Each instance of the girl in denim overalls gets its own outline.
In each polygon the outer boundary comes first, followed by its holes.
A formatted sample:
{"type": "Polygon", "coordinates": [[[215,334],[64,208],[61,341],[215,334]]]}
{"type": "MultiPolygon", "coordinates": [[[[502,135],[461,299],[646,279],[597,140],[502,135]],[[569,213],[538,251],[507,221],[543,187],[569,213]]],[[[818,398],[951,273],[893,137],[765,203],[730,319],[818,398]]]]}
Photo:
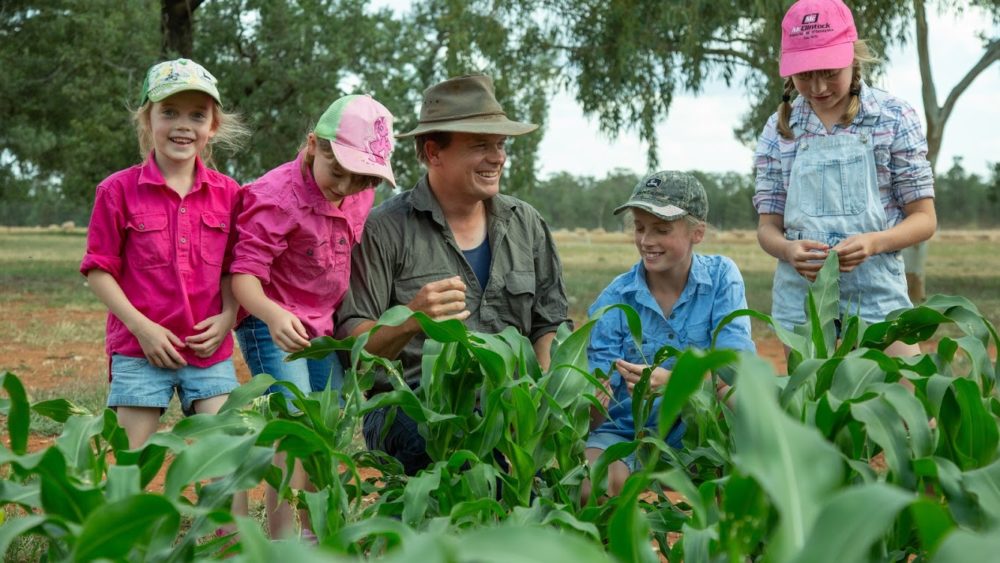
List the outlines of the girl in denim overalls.
{"type": "MultiPolygon", "coordinates": [[[[874,60],[864,42],[858,41],[851,11],[839,0],[799,0],[788,11],[783,19],[780,73],[785,79],[784,99],[763,130],[755,155],[757,182],[754,204],[759,214],[758,240],[764,250],[779,260],[773,286],[772,318],[786,328],[805,323],[805,294],[831,249],[838,253],[841,275],[841,313],[859,314],[868,323],[883,321],[889,312],[911,306],[899,250],[930,238],[936,227],[932,174],[926,155],[926,140],[915,112],[906,102],[864,84],[861,66],[874,60]]],[[[919,347],[896,342],[886,351],[897,356],[919,354],[919,347]]]]}

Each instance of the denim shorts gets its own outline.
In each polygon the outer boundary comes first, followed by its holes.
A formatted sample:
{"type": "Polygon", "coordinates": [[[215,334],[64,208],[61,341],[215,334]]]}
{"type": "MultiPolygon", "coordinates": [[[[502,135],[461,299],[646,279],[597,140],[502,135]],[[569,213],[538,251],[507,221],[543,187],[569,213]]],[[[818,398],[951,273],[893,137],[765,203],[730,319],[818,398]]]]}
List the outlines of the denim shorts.
{"type": "MultiPolygon", "coordinates": [[[[599,449],[603,451],[616,444],[634,441],[631,439],[617,434],[605,432],[591,432],[587,438],[586,447],[599,449]]],[[[630,473],[634,473],[639,464],[634,450],[631,454],[619,460],[626,465],[630,473]]]]}
{"type": "Polygon", "coordinates": [[[227,394],[239,386],[232,360],[228,359],[208,367],[197,367],[189,365],[177,370],[161,368],[151,365],[147,359],[113,354],[111,362],[111,373],[112,377],[107,407],[157,407],[163,410],[167,408],[176,390],[183,412],[187,415],[194,414],[193,403],[199,400],[227,394]]]}
{"type": "MultiPolygon", "coordinates": [[[[591,432],[588,436],[586,443],[586,448],[593,448],[605,450],[614,445],[620,443],[634,441],[633,438],[610,432],[591,432]]],[[[667,445],[675,449],[679,449],[683,446],[682,439],[687,427],[681,420],[677,420],[671,428],[666,439],[667,445]]],[[[634,473],[641,465],[636,456],[636,452],[633,452],[621,460],[628,468],[630,473],[634,473]]]]}
{"type": "MultiPolygon", "coordinates": [[[[255,317],[249,315],[235,330],[235,335],[242,354],[252,375],[269,374],[279,381],[291,382],[303,393],[326,390],[328,383],[331,389],[341,390],[343,386],[343,369],[336,354],[318,360],[304,359],[285,361],[289,354],[280,349],[272,338],[266,323],[255,317]]],[[[291,391],[282,386],[274,385],[268,392],[283,392],[290,399],[294,398],[291,391]]]]}

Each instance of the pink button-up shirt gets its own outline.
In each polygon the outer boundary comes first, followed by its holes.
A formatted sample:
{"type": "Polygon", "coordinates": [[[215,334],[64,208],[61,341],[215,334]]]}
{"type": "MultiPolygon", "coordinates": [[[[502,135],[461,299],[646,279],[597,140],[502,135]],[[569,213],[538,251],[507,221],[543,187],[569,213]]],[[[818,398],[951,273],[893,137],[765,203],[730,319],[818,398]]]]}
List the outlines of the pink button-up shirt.
{"type": "MultiPolygon", "coordinates": [[[[197,159],[195,181],[189,193],[183,198],[166,184],[151,154],[144,163],[115,173],[99,184],[87,235],[87,249],[79,270],[85,275],[92,269],[106,270],[114,277],[133,306],[153,321],[170,330],[182,340],[199,332],[193,329],[194,325],[222,311],[221,276],[227,271],[235,238],[231,236],[241,186],[232,179],[207,167],[197,159]]],[[[144,357],[138,340],[117,317],[109,313],[107,321],[106,351],[132,357],[144,357]]],[[[200,358],[187,348],[179,352],[191,366],[207,367],[229,358],[233,349],[232,336],[228,334],[215,353],[207,358],[200,358]]]]}
{"type": "MultiPolygon", "coordinates": [[[[368,189],[345,198],[339,208],[325,199],[311,174],[305,173],[302,153],[295,160],[277,167],[244,188],[241,210],[237,222],[238,236],[231,272],[253,275],[261,281],[266,296],[294,314],[303,322],[311,338],[333,334],[333,313],[341,302],[349,286],[351,250],[359,240],[374,200],[374,190],[368,189]]],[[[248,315],[240,310],[240,321],[248,315]]]]}

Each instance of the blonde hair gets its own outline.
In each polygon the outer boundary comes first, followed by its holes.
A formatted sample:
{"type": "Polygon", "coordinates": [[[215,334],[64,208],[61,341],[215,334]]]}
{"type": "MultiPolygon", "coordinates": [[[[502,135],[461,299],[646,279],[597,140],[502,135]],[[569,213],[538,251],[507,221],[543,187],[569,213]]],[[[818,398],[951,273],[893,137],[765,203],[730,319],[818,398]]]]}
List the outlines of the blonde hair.
{"type": "MultiPolygon", "coordinates": [[[[239,113],[226,111],[213,99],[213,121],[212,125],[215,130],[215,134],[208,142],[200,155],[206,166],[216,168],[213,158],[213,146],[218,145],[230,153],[240,152],[252,133],[245,123],[239,113]]],[[[144,159],[154,148],[154,143],[151,122],[151,115],[154,102],[148,101],[140,107],[132,112],[132,119],[136,128],[140,157],[144,159]]]]}
{"type": "MultiPolygon", "coordinates": [[[[680,221],[684,221],[691,231],[700,227],[704,227],[707,232],[710,226],[708,222],[697,218],[689,214],[687,214],[679,218],[669,222],[680,221]]],[[[623,211],[622,216],[623,225],[626,229],[630,228],[634,229],[635,223],[635,215],[631,207],[623,211]]]]}
{"type": "MultiPolygon", "coordinates": [[[[865,40],[854,41],[854,59],[852,63],[852,75],[850,87],[850,97],[847,108],[838,123],[845,126],[850,124],[856,117],[860,109],[860,101],[859,97],[861,82],[868,67],[880,61],[873,53],[865,40]]],[[[791,76],[784,78],[783,96],[777,110],[777,129],[782,137],[790,140],[795,138],[790,126],[790,119],[792,107],[791,97],[795,90],[793,80],[791,76]]],[[[798,74],[798,76],[809,76],[816,71],[811,71],[798,74]]]]}

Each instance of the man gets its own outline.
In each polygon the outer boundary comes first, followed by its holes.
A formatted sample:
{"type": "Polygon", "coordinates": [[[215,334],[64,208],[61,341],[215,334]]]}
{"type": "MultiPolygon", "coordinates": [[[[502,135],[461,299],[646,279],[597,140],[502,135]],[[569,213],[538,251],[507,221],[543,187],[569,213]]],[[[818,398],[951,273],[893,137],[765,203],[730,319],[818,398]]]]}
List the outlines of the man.
{"type": "MultiPolygon", "coordinates": [[[[449,79],[425,90],[418,127],[397,137],[414,137],[418,157],[428,171],[412,190],[393,197],[370,213],[361,242],[353,254],[351,289],[336,314],[339,336],[367,333],[384,311],[401,303],[436,320],[460,319],[473,331],[496,333],[512,325],[531,340],[542,369],[548,368],[550,348],[557,327],[568,320],[568,303],[561,277],[561,266],[551,234],[536,210],[522,201],[499,193],[507,137],[533,132],[538,126],[509,120],[495,97],[492,80],[483,74],[449,79]]],[[[384,451],[400,460],[409,476],[430,464],[424,441],[417,431],[417,423],[399,411],[382,440],[386,411],[381,409],[365,415],[364,432],[367,447],[384,451]]],[[[398,327],[382,327],[369,339],[368,352],[402,362],[406,382],[413,388],[419,385],[422,349],[425,338],[417,322],[411,319],[398,327]]],[[[373,393],[392,390],[390,382],[377,379],[373,393]]]]}

